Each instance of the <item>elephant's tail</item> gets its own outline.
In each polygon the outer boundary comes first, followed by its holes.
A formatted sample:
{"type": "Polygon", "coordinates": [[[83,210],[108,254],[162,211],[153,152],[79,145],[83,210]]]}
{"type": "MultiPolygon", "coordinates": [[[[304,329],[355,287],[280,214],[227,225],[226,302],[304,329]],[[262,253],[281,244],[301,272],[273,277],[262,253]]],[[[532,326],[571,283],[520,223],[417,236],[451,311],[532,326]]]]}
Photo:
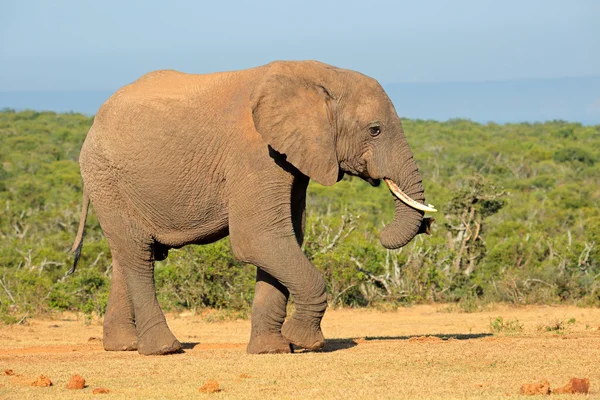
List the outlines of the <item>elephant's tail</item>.
{"type": "Polygon", "coordinates": [[[65,276],[71,275],[76,269],[77,264],[79,260],[83,243],[83,239],[85,232],[85,225],[87,217],[90,200],[88,195],[84,190],[83,197],[83,201],[79,225],[76,237],[73,245],[70,252],[74,252],[74,260],[71,269],[67,272],[65,276]]]}

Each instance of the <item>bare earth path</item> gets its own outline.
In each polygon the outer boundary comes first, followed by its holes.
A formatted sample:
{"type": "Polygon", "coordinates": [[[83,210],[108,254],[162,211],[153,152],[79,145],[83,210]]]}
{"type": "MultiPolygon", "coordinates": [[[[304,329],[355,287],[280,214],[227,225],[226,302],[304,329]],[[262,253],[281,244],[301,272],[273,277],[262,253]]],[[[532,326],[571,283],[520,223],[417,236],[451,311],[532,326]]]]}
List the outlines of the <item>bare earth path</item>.
{"type": "MultiPolygon", "coordinates": [[[[426,399],[479,398],[518,398],[521,384],[547,379],[552,388],[562,386],[572,377],[589,378],[591,383],[590,398],[600,398],[600,310],[569,307],[534,307],[514,308],[494,305],[490,311],[469,314],[447,311],[448,306],[417,306],[388,312],[369,310],[328,310],[322,325],[328,341],[324,352],[253,356],[247,355],[244,350],[249,334],[249,321],[208,322],[206,316],[169,316],[168,321],[174,333],[184,343],[185,353],[167,356],[141,356],[134,352],[103,352],[100,339],[102,330],[99,320],[87,325],[75,317],[50,320],[29,320],[26,325],[0,327],[0,399],[166,398],[173,399],[204,398],[285,399],[330,398],[341,399],[364,398],[426,399]],[[519,333],[490,335],[490,320],[500,316],[506,321],[517,319],[524,329],[519,333]],[[64,385],[75,372],[85,377],[87,386],[84,390],[67,390],[64,385]],[[217,393],[199,393],[198,388],[211,379],[219,382],[221,391],[217,393]],[[53,387],[33,387],[28,384],[41,374],[47,375],[53,381],[53,387]],[[109,394],[92,395],[93,388],[109,388],[109,394]],[[1,372],[10,368],[17,375],[5,376],[1,372]]],[[[564,394],[553,398],[570,398],[564,394]]]]}

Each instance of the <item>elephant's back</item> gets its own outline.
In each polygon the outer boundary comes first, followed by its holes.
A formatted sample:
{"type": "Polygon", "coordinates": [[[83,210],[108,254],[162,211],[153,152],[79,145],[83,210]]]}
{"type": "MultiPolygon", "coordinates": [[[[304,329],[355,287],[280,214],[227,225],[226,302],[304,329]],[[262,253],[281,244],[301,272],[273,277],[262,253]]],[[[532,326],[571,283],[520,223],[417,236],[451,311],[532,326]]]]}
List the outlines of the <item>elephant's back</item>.
{"type": "Polygon", "coordinates": [[[184,73],[172,70],[161,70],[149,73],[114,93],[100,108],[94,120],[97,140],[101,141],[114,149],[122,145],[125,151],[133,146],[140,146],[146,141],[160,142],[164,140],[186,140],[209,134],[207,126],[221,126],[238,123],[236,119],[249,112],[248,89],[248,80],[244,78],[244,71],[218,73],[205,75],[184,73]]]}
{"type": "Polygon", "coordinates": [[[220,101],[215,96],[215,92],[231,92],[240,86],[239,72],[231,72],[208,74],[189,74],[173,70],[160,70],[146,74],[130,84],[123,87],[116,92],[102,105],[97,114],[96,118],[104,122],[108,119],[112,120],[117,119],[124,113],[135,111],[138,116],[151,112],[151,115],[162,118],[168,117],[169,113],[185,112],[212,101],[220,101]]]}

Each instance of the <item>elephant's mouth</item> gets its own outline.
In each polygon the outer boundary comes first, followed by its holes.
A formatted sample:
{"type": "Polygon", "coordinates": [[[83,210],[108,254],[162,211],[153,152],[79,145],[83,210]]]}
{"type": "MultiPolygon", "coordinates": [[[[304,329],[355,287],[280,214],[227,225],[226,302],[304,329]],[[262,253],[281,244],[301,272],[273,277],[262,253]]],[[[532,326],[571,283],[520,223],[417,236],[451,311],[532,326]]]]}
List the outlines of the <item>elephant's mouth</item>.
{"type": "Polygon", "coordinates": [[[374,187],[378,187],[379,186],[381,182],[380,179],[375,179],[368,177],[366,178],[361,178],[364,180],[370,184],[370,185],[374,187]]]}
{"type": "MultiPolygon", "coordinates": [[[[422,204],[414,200],[404,193],[394,181],[388,178],[383,178],[383,179],[392,193],[401,201],[410,207],[414,208],[414,209],[426,212],[437,212],[434,206],[430,204],[422,204]]],[[[360,176],[360,178],[364,180],[374,187],[378,187],[382,181],[380,179],[376,179],[369,177],[360,176]]]]}
{"type": "Polygon", "coordinates": [[[433,205],[429,204],[423,204],[419,203],[411,198],[402,191],[395,182],[388,178],[384,178],[384,180],[391,192],[401,201],[410,207],[414,208],[414,209],[426,212],[437,212],[433,205]]]}

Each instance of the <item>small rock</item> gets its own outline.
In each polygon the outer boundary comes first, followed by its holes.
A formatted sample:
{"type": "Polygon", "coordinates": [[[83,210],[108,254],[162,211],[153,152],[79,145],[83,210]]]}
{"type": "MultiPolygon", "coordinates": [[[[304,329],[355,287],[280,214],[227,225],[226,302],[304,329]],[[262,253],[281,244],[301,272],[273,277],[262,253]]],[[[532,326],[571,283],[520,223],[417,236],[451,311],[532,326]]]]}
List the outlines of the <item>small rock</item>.
{"type": "Polygon", "coordinates": [[[587,378],[580,379],[576,378],[572,378],[564,387],[554,389],[552,392],[554,394],[574,394],[578,393],[583,394],[588,394],[590,385],[589,379],[587,378]]]}
{"type": "Polygon", "coordinates": [[[71,377],[71,378],[69,382],[67,383],[66,388],[71,390],[82,389],[85,387],[85,379],[81,376],[77,374],[76,374],[71,377]]]}
{"type": "Polygon", "coordinates": [[[40,375],[32,384],[31,382],[31,386],[42,387],[48,387],[52,386],[52,382],[51,381],[48,377],[44,375],[40,375]]]}
{"type": "Polygon", "coordinates": [[[10,376],[14,375],[14,371],[11,369],[6,369],[3,371],[3,375],[6,376],[10,376]]]}
{"type": "Polygon", "coordinates": [[[249,374],[243,373],[239,375],[239,378],[244,379],[248,379],[252,377],[249,374]]]}
{"type": "Polygon", "coordinates": [[[110,393],[110,390],[107,389],[102,387],[98,387],[100,388],[95,388],[92,392],[93,395],[101,394],[105,394],[110,393]]]}
{"type": "Polygon", "coordinates": [[[544,380],[540,383],[524,384],[521,387],[520,394],[525,395],[550,395],[550,388],[548,380],[544,380]]]}
{"type": "Polygon", "coordinates": [[[88,340],[89,343],[98,342],[102,342],[102,339],[99,337],[90,337],[88,340]]]}
{"type": "Polygon", "coordinates": [[[56,324],[51,324],[53,325],[49,325],[48,328],[59,328],[60,326],[56,324]]]}
{"type": "Polygon", "coordinates": [[[215,393],[220,391],[219,384],[216,380],[208,380],[204,385],[199,388],[199,392],[204,393],[215,393]]]}

